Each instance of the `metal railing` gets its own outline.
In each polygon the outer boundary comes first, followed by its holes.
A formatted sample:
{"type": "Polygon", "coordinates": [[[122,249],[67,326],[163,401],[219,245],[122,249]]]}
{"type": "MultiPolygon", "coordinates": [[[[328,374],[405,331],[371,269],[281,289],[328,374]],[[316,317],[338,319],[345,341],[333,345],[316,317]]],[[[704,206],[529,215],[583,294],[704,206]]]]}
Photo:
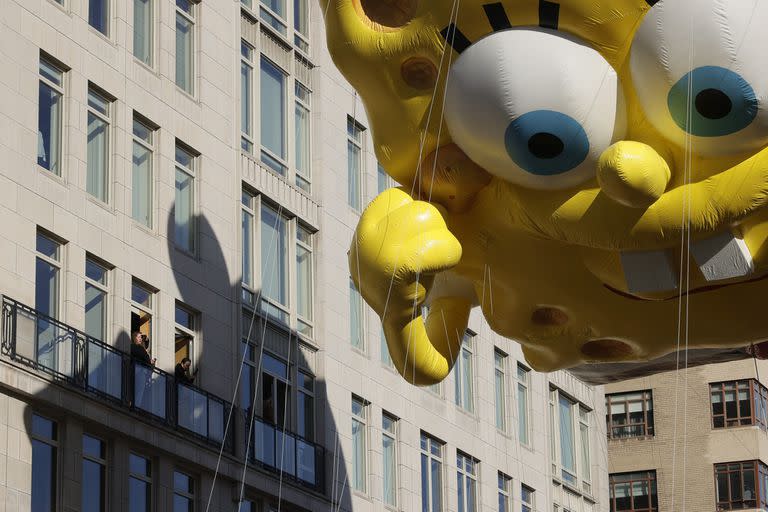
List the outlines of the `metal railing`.
{"type": "MultiPolygon", "coordinates": [[[[260,418],[254,417],[253,421],[252,438],[248,455],[249,462],[273,472],[282,474],[283,478],[291,479],[319,492],[323,492],[324,460],[324,448],[321,446],[260,418]]],[[[248,411],[243,411],[247,430],[250,417],[248,411]]]]}
{"type": "Polygon", "coordinates": [[[131,359],[129,355],[53,318],[8,297],[2,297],[2,354],[18,362],[50,375],[55,379],[77,388],[95,397],[130,410],[217,447],[223,442],[225,451],[234,453],[234,429],[230,428],[224,440],[225,423],[232,404],[197,387],[176,382],[174,375],[131,359]]]}

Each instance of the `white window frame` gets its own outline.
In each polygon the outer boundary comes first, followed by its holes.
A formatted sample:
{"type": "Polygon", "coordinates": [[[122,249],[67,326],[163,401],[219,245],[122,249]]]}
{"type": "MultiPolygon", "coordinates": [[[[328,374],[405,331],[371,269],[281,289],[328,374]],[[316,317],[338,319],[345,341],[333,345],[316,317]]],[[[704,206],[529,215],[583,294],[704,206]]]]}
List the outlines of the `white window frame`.
{"type": "Polygon", "coordinates": [[[286,0],[285,16],[280,16],[267,6],[260,0],[241,0],[241,7],[247,11],[251,17],[261,20],[263,26],[267,27],[271,33],[278,37],[306,56],[309,55],[311,47],[311,38],[312,4],[311,0],[307,0],[307,18],[306,23],[307,29],[307,33],[303,34],[296,29],[297,14],[294,8],[294,3],[290,0],[286,0]],[[285,28],[285,31],[275,27],[270,23],[269,16],[273,18],[277,23],[285,28]],[[265,17],[265,12],[269,17],[265,17]]]}
{"type": "Polygon", "coordinates": [[[97,289],[105,295],[104,302],[105,311],[104,313],[102,329],[105,339],[99,340],[106,343],[109,336],[108,329],[110,317],[110,287],[111,283],[110,274],[112,269],[107,265],[97,258],[88,253],[86,256],[86,267],[84,270],[84,280],[86,284],[92,286],[97,289]],[[100,267],[104,270],[104,283],[91,279],[87,274],[87,267],[88,261],[100,267]]]}
{"type": "MultiPolygon", "coordinates": [[[[353,393],[351,403],[351,420],[361,425],[363,442],[362,465],[362,488],[356,487],[357,483],[352,479],[350,486],[354,491],[365,494],[368,494],[368,449],[369,445],[368,430],[369,402],[353,393]],[[361,406],[361,415],[355,414],[353,406],[357,401],[361,406]]],[[[354,448],[350,451],[351,467],[350,475],[355,475],[354,466],[356,462],[353,454],[354,448]]],[[[354,447],[354,441],[353,432],[351,431],[351,438],[354,447]]]]}
{"type": "MultiPolygon", "coordinates": [[[[103,203],[109,203],[110,199],[111,181],[111,167],[112,141],[112,132],[111,119],[114,107],[114,100],[111,96],[92,84],[88,85],[88,97],[86,102],[87,110],[87,114],[92,114],[103,122],[106,126],[106,131],[105,135],[106,143],[104,158],[104,198],[98,197],[87,190],[88,170],[90,163],[86,156],[86,191],[89,196],[103,203]],[[90,99],[91,95],[96,96],[106,104],[106,113],[102,113],[96,108],[92,107],[90,99]]],[[[87,146],[87,127],[86,129],[86,148],[87,146]]],[[[87,116],[86,117],[86,126],[87,124],[87,116]]]]}
{"type": "MultiPolygon", "coordinates": [[[[132,142],[141,146],[149,153],[149,179],[147,203],[149,211],[149,223],[145,224],[136,218],[132,207],[131,216],[134,223],[152,231],[155,222],[154,199],[155,195],[155,160],[158,128],[145,118],[134,111],[132,119],[132,131],[131,129],[132,142]],[[135,135],[133,127],[137,123],[149,131],[149,139],[148,141],[135,135]]],[[[133,163],[131,163],[131,180],[133,180],[133,163]]],[[[132,187],[131,192],[131,200],[133,205],[133,195],[135,192],[132,187]]],[[[131,155],[133,150],[133,144],[131,147],[131,155]]]]}
{"type": "MultiPolygon", "coordinates": [[[[386,472],[387,468],[384,466],[383,455],[383,445],[385,437],[391,440],[394,449],[393,466],[394,503],[387,503],[384,496],[385,492],[384,488],[382,487],[382,498],[385,508],[397,510],[400,501],[398,496],[399,480],[398,474],[399,472],[399,418],[391,414],[386,411],[382,411],[382,471],[386,472]],[[391,422],[391,429],[385,428],[385,418],[391,422]]],[[[385,478],[382,477],[382,486],[385,478]]]]}
{"type": "Polygon", "coordinates": [[[295,300],[293,302],[295,313],[297,331],[311,339],[314,329],[315,307],[314,293],[315,287],[315,269],[314,238],[315,234],[305,225],[296,218],[293,223],[295,232],[295,242],[298,249],[299,247],[308,252],[310,261],[309,291],[310,295],[309,299],[310,319],[299,314],[298,309],[298,287],[299,283],[298,274],[298,251],[294,257],[293,263],[295,270],[292,274],[296,284],[295,300]],[[300,235],[301,231],[305,233],[308,241],[304,241],[300,235]]]}
{"type": "Polygon", "coordinates": [[[131,28],[131,53],[135,60],[148,67],[154,69],[156,58],[155,53],[156,43],[155,45],[156,21],[157,14],[156,9],[156,0],[149,0],[149,11],[151,18],[149,24],[149,33],[146,37],[149,42],[149,50],[148,52],[149,62],[144,61],[136,55],[136,49],[135,44],[136,40],[135,35],[136,30],[135,23],[136,18],[135,17],[136,0],[131,1],[133,17],[131,28]]]}
{"type": "Polygon", "coordinates": [[[103,478],[101,483],[102,499],[101,510],[105,511],[109,510],[109,497],[110,499],[108,484],[108,464],[107,453],[108,455],[107,443],[104,439],[83,431],[82,438],[83,443],[85,436],[98,441],[99,441],[104,452],[104,457],[102,458],[86,454],[84,449],[81,450],[82,460],[83,464],[85,460],[87,460],[101,466],[103,471],[103,478]]]}
{"type": "Polygon", "coordinates": [[[508,427],[507,412],[508,408],[507,387],[507,371],[508,355],[497,348],[494,348],[494,408],[496,428],[503,432],[508,432],[508,427]],[[501,388],[501,404],[498,403],[499,394],[496,389],[497,383],[497,376],[500,376],[501,388]],[[499,416],[501,421],[501,425],[499,425],[499,416]]]}
{"type": "Polygon", "coordinates": [[[113,32],[112,21],[113,15],[113,9],[112,0],[103,0],[106,8],[106,17],[107,17],[105,29],[106,29],[106,33],[102,31],[90,24],[90,0],[85,0],[87,3],[86,14],[89,27],[105,38],[110,39],[113,32]]]}
{"type": "Polygon", "coordinates": [[[259,95],[259,109],[253,108],[254,122],[257,111],[259,116],[259,139],[258,143],[259,153],[257,159],[268,169],[284,179],[288,179],[291,171],[293,169],[289,162],[291,158],[291,147],[289,133],[292,125],[291,118],[293,116],[288,115],[288,106],[291,104],[292,92],[289,88],[289,82],[290,73],[264,53],[259,53],[259,75],[258,79],[259,95]],[[283,98],[282,99],[282,122],[283,134],[282,132],[285,156],[278,156],[263,144],[263,133],[265,129],[261,122],[262,108],[262,77],[264,64],[273,67],[282,77],[283,98]],[[281,168],[280,170],[276,169],[266,161],[263,155],[275,161],[281,168]]]}
{"type": "MultiPolygon", "coordinates": [[[[66,111],[66,84],[68,68],[65,67],[55,59],[40,51],[38,63],[38,72],[39,86],[44,85],[50,88],[59,95],[59,116],[57,129],[58,133],[57,161],[58,169],[48,169],[39,164],[36,157],[37,167],[58,177],[63,177],[64,160],[65,132],[64,128],[67,124],[65,119],[66,111]],[[59,72],[61,77],[61,84],[57,84],[46,77],[39,71],[43,61],[49,66],[59,72]]],[[[38,103],[38,121],[37,132],[41,138],[39,122],[39,110],[41,107],[38,103]]],[[[51,160],[50,154],[47,159],[51,160]]]]}
{"type": "Polygon", "coordinates": [[[61,240],[46,232],[39,230],[36,233],[36,242],[39,235],[56,244],[57,248],[57,254],[55,259],[40,252],[35,247],[35,254],[36,258],[41,260],[57,269],[57,287],[55,301],[56,311],[49,315],[54,319],[61,320],[59,316],[61,312],[61,301],[64,294],[63,263],[64,258],[63,249],[65,245],[61,240]]]}
{"type": "Polygon", "coordinates": [[[473,457],[457,449],[457,476],[465,486],[463,494],[464,502],[458,502],[458,510],[465,512],[477,512],[478,508],[479,494],[478,478],[479,468],[479,461],[473,457]],[[473,492],[474,500],[472,504],[472,508],[469,507],[467,490],[472,484],[474,488],[473,492]],[[469,472],[466,468],[467,462],[471,462],[472,467],[474,472],[469,472]]]}
{"type": "Polygon", "coordinates": [[[460,353],[454,366],[453,372],[454,376],[454,401],[457,406],[469,414],[475,414],[475,407],[474,403],[475,387],[474,379],[475,375],[474,368],[474,342],[475,334],[470,331],[466,331],[464,335],[460,349],[460,353]],[[469,393],[469,397],[464,395],[465,392],[464,385],[468,383],[469,393]],[[466,367],[464,353],[468,353],[469,367],[466,367]]]}
{"type": "Polygon", "coordinates": [[[349,144],[355,146],[359,152],[359,164],[357,180],[357,204],[351,204],[352,186],[349,179],[349,175],[347,172],[347,204],[354,212],[361,213],[363,206],[363,200],[365,188],[364,182],[366,177],[365,154],[364,148],[366,128],[360,122],[349,115],[347,117],[347,168],[349,171],[349,160],[352,156],[349,150],[349,144]]]}
{"type": "Polygon", "coordinates": [[[423,431],[420,432],[420,462],[425,456],[427,459],[427,465],[430,469],[432,461],[436,461],[439,465],[440,483],[439,487],[440,495],[440,505],[438,511],[432,510],[433,497],[432,492],[433,484],[430,470],[427,475],[421,474],[421,482],[423,487],[424,478],[426,477],[429,491],[429,496],[427,496],[429,512],[441,512],[445,510],[445,466],[444,462],[445,450],[445,444],[423,431]],[[431,450],[433,444],[437,446],[439,450],[439,455],[433,454],[431,450]],[[423,445],[426,440],[426,449],[423,445]]]}
{"type": "MultiPolygon", "coordinates": [[[[585,472],[583,466],[581,435],[581,411],[583,410],[587,417],[591,416],[592,411],[585,405],[556,387],[550,385],[549,402],[551,438],[552,464],[552,477],[577,493],[581,493],[580,489],[591,489],[591,476],[588,475],[589,479],[584,480],[585,472]],[[570,403],[571,411],[571,430],[573,434],[573,448],[574,470],[565,469],[562,464],[562,448],[560,427],[561,399],[566,400],[570,403]]],[[[591,457],[587,459],[591,462],[591,457]]],[[[591,475],[591,466],[589,471],[591,475]]]]}
{"type": "Polygon", "coordinates": [[[529,369],[518,362],[517,369],[517,388],[518,410],[518,439],[522,445],[530,446],[531,420],[530,381],[531,373],[529,369]],[[523,410],[525,414],[525,418],[520,418],[521,395],[525,396],[525,402],[523,410]],[[524,424],[522,424],[524,419],[524,424]]]}
{"type": "Polygon", "coordinates": [[[316,392],[317,380],[316,376],[307,370],[297,369],[296,389],[297,397],[295,401],[296,405],[296,432],[298,435],[299,415],[299,402],[298,398],[299,394],[303,394],[312,401],[312,414],[311,418],[312,438],[304,438],[313,443],[317,438],[316,412],[317,404],[316,392]],[[309,390],[300,383],[301,375],[302,375],[312,380],[312,390],[309,390]]]}
{"type": "Polygon", "coordinates": [[[512,512],[512,509],[514,501],[511,492],[513,482],[513,478],[499,471],[497,474],[497,479],[498,495],[504,499],[505,506],[503,510],[500,509],[499,512],[512,512]]]}
{"type": "Polygon", "coordinates": [[[366,353],[367,348],[366,325],[366,306],[361,294],[354,283],[353,279],[350,276],[349,281],[349,296],[348,301],[350,313],[353,307],[353,300],[357,300],[358,306],[358,313],[359,322],[357,335],[359,336],[360,341],[359,345],[355,345],[352,338],[353,334],[352,315],[350,314],[349,323],[350,345],[353,349],[362,353],[366,353]]]}
{"type": "MultiPolygon", "coordinates": [[[[190,157],[191,167],[183,164],[174,156],[175,171],[179,171],[187,175],[191,180],[192,189],[190,193],[191,199],[189,225],[191,248],[179,246],[179,241],[175,239],[175,232],[174,235],[174,244],[175,248],[194,257],[197,253],[198,245],[198,241],[197,224],[196,220],[197,216],[197,170],[200,154],[182,142],[177,139],[175,146],[175,152],[181,151],[190,157]]],[[[176,193],[175,178],[174,172],[174,193],[176,193]]],[[[177,206],[174,198],[174,208],[177,206]]],[[[174,217],[174,230],[176,225],[174,217]]]]}
{"type": "Polygon", "coordinates": [[[522,483],[520,485],[521,508],[522,512],[533,512],[535,509],[535,489],[522,483]],[[527,490],[530,494],[530,500],[524,500],[524,490],[527,490]]]}
{"type": "MultiPolygon", "coordinates": [[[[177,300],[174,305],[174,327],[176,332],[188,338],[189,340],[188,346],[189,358],[192,363],[192,368],[196,367],[195,349],[197,338],[197,332],[199,332],[199,314],[187,305],[177,300]],[[176,321],[175,314],[177,309],[180,309],[184,311],[189,315],[191,326],[191,328],[180,324],[176,321]]],[[[175,355],[175,345],[174,347],[174,357],[175,355]]]]}
{"type": "Polygon", "coordinates": [[[189,50],[190,54],[189,64],[190,90],[183,89],[178,83],[178,77],[175,76],[176,70],[176,64],[179,57],[176,53],[175,42],[174,43],[174,83],[179,90],[189,95],[194,97],[196,93],[196,71],[197,29],[196,23],[199,0],[189,0],[191,13],[186,11],[174,3],[174,37],[176,33],[175,22],[176,16],[180,15],[191,24],[190,46],[189,50]]]}
{"type": "Polygon", "coordinates": [[[150,341],[149,353],[151,354],[154,347],[155,321],[154,309],[157,298],[157,293],[154,288],[148,285],[142,281],[132,276],[131,280],[129,301],[130,299],[131,312],[142,312],[148,314],[150,317],[150,331],[149,335],[150,341]],[[150,302],[149,307],[134,301],[132,292],[135,285],[149,292],[150,302]]]}
{"type": "Polygon", "coordinates": [[[255,100],[256,96],[255,91],[256,87],[255,68],[255,62],[254,57],[257,53],[253,45],[245,39],[241,39],[241,73],[244,66],[248,68],[249,78],[249,90],[243,92],[241,82],[241,106],[246,94],[249,101],[249,107],[247,123],[251,133],[245,133],[243,129],[242,108],[241,111],[241,121],[240,125],[241,141],[241,151],[254,156],[256,124],[255,120],[256,116],[255,100]]]}
{"type": "MultiPolygon", "coordinates": [[[[129,483],[131,478],[141,481],[147,484],[147,490],[149,495],[150,507],[150,512],[154,510],[153,477],[153,462],[152,458],[131,450],[129,453],[129,463],[127,464],[128,472],[128,477],[129,483]],[[130,469],[130,455],[143,459],[147,462],[148,470],[149,475],[144,475],[133,473],[130,469]]],[[[129,496],[129,500],[133,497],[129,496]]]]}
{"type": "MultiPolygon", "coordinates": [[[[306,192],[311,194],[312,186],[312,112],[311,108],[312,94],[312,90],[298,79],[294,78],[294,86],[293,97],[295,105],[294,108],[298,106],[306,110],[308,122],[307,139],[307,149],[309,157],[307,164],[306,175],[299,172],[297,158],[298,144],[296,136],[288,138],[293,141],[294,146],[293,151],[293,167],[294,181],[297,187],[306,192]],[[301,98],[297,92],[303,88],[306,92],[306,100],[301,98]]],[[[293,133],[296,134],[296,117],[294,111],[293,128],[293,133]]]]}
{"type": "Polygon", "coordinates": [[[377,162],[377,196],[390,188],[396,187],[395,181],[389,176],[384,168],[380,162],[377,162]]]}
{"type": "MultiPolygon", "coordinates": [[[[62,434],[62,428],[60,422],[52,418],[33,411],[31,416],[36,416],[53,424],[54,433],[53,438],[48,438],[35,434],[32,428],[30,428],[30,445],[34,440],[52,447],[55,459],[52,478],[53,488],[52,498],[54,511],[58,512],[61,510],[60,505],[60,498],[62,495],[62,450],[61,440],[62,434]]],[[[30,471],[34,460],[30,455],[30,471]]],[[[30,417],[30,426],[31,426],[34,419],[30,417]]]]}

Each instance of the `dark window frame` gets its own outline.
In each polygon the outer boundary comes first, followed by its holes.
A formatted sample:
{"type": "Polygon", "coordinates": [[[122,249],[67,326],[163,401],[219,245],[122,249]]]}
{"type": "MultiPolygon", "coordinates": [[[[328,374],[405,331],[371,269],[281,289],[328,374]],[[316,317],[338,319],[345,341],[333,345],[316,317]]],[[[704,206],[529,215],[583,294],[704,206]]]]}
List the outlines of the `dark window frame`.
{"type": "Polygon", "coordinates": [[[651,389],[618,393],[606,394],[606,431],[608,439],[622,439],[636,437],[650,437],[655,435],[653,408],[653,394],[651,389]],[[643,414],[643,423],[632,423],[630,420],[630,404],[638,402],[638,400],[629,400],[623,397],[636,394],[643,394],[641,399],[643,414]],[[611,410],[611,404],[625,404],[625,411],[626,423],[614,425],[611,410]],[[631,433],[633,429],[638,427],[642,428],[642,433],[638,434],[631,433]],[[623,431],[627,433],[621,434],[615,433],[614,430],[623,431]]]}
{"type": "Polygon", "coordinates": [[[756,508],[760,509],[768,507],[768,502],[766,496],[768,489],[761,489],[761,481],[765,480],[768,486],[768,466],[760,460],[749,460],[747,461],[740,461],[720,463],[714,464],[714,477],[716,508],[718,512],[722,511],[747,509],[756,508]],[[744,474],[752,473],[754,485],[754,493],[753,497],[749,499],[745,499],[743,495],[744,487],[744,474]],[[741,488],[741,497],[738,499],[733,499],[731,484],[731,475],[736,473],[740,474],[741,488]],[[728,488],[728,500],[721,500],[719,495],[718,478],[719,475],[726,475],[726,481],[728,488]],[[738,469],[733,469],[728,466],[738,465],[738,469]],[[752,465],[751,469],[748,465],[752,465]]]}
{"type": "Polygon", "coordinates": [[[617,473],[609,475],[609,484],[610,512],[659,512],[658,501],[657,479],[656,470],[645,470],[643,471],[636,471],[625,473],[617,473]],[[649,491],[648,500],[648,507],[640,508],[635,508],[634,495],[632,495],[633,484],[637,482],[647,482],[649,491]],[[617,510],[616,505],[616,500],[614,488],[616,484],[629,484],[631,508],[617,510]],[[616,481],[614,478],[624,476],[631,476],[633,475],[644,475],[644,478],[633,478],[616,481]]]}
{"type": "Polygon", "coordinates": [[[763,429],[768,429],[768,419],[765,415],[768,411],[768,389],[755,379],[741,379],[729,381],[715,382],[709,384],[710,408],[711,424],[713,429],[731,428],[756,425],[763,429]],[[730,384],[735,385],[736,401],[736,417],[729,417],[725,398],[726,386],[730,384]],[[750,409],[749,415],[742,414],[740,402],[738,398],[738,392],[746,389],[749,394],[748,404],[750,409]],[[715,413],[712,397],[715,393],[719,394],[722,407],[722,413],[715,413]],[[762,414],[758,414],[758,410],[762,410],[762,414]]]}

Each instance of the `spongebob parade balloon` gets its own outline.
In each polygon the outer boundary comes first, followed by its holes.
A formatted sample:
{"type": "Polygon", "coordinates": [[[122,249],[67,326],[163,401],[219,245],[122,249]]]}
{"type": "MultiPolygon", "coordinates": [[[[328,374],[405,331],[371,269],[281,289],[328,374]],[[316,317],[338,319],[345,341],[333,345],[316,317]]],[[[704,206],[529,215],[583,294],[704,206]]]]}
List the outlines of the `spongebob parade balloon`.
{"type": "Polygon", "coordinates": [[[349,255],[351,274],[365,299],[381,317],[391,357],[404,378],[419,385],[442,380],[454,364],[471,308],[479,306],[493,331],[520,342],[529,364],[541,371],[568,368],[592,383],[663,371],[673,365],[678,340],[688,340],[690,364],[748,358],[746,347],[768,340],[768,114],[765,103],[768,92],[768,2],[756,0],[503,0],[321,0],[333,60],[363,98],[379,162],[403,187],[384,192],[371,203],[359,221],[349,255]]]}

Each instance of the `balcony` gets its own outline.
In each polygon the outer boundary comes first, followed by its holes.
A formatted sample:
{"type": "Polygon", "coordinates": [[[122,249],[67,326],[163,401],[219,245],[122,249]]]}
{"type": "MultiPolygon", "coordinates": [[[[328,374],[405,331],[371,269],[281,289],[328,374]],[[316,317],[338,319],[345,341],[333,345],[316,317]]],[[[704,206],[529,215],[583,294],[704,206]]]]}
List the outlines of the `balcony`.
{"type": "Polygon", "coordinates": [[[233,428],[229,429],[225,438],[225,423],[232,404],[197,387],[176,382],[174,376],[161,370],[131,360],[130,355],[89,336],[83,332],[56,320],[10,298],[2,297],[2,354],[17,362],[50,375],[57,381],[80,390],[95,398],[120,408],[126,409],[218,448],[223,445],[225,452],[234,453],[233,428]]]}
{"type": "Polygon", "coordinates": [[[283,478],[293,480],[318,492],[323,492],[323,478],[324,450],[321,446],[300,437],[276,425],[256,417],[251,418],[249,411],[244,411],[244,418],[246,427],[252,419],[252,438],[247,447],[249,463],[254,464],[268,471],[281,474],[283,478]]]}

